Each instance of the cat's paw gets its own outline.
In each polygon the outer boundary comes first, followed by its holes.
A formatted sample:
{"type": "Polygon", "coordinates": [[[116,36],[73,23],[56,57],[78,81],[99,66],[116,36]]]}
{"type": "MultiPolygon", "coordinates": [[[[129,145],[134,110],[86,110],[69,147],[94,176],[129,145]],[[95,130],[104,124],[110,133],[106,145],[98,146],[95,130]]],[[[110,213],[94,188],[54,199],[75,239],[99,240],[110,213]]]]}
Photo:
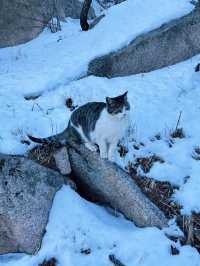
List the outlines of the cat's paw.
{"type": "Polygon", "coordinates": [[[112,156],[113,157],[108,157],[108,160],[111,162],[115,162],[116,161],[114,157],[112,156]]]}
{"type": "Polygon", "coordinates": [[[108,157],[106,156],[100,156],[101,159],[108,160],[108,157]]]}
{"type": "Polygon", "coordinates": [[[108,157],[107,153],[102,153],[100,150],[100,158],[103,159],[108,159],[108,157]]]}

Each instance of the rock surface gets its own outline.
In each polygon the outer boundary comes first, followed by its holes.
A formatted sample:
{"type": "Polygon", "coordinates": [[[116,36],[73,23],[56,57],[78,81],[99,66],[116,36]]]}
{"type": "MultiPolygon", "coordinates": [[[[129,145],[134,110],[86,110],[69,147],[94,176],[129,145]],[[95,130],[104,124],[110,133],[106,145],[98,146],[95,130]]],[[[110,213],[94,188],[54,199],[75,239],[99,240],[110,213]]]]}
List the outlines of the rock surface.
{"type": "Polygon", "coordinates": [[[71,165],[73,172],[76,176],[76,182],[79,188],[86,191],[86,193],[94,196],[102,202],[110,205],[116,210],[121,212],[129,219],[135,222],[136,225],[141,227],[150,226],[155,226],[159,228],[166,227],[168,222],[163,213],[145,196],[132,178],[122,169],[116,164],[100,158],[99,154],[90,151],[83,145],[77,145],[70,143],[68,150],[71,165]]]}
{"type": "Polygon", "coordinates": [[[101,7],[102,6],[104,8],[108,8],[114,5],[119,4],[124,1],[126,0],[97,0],[97,1],[101,7]]]}
{"type": "Polygon", "coordinates": [[[91,75],[110,77],[123,76],[152,71],[167,66],[172,65],[187,59],[199,53],[200,53],[200,7],[189,14],[181,18],[172,21],[160,27],[160,28],[139,36],[135,39],[127,46],[117,51],[104,56],[102,56],[91,61],[88,68],[88,74],[91,75]]]}
{"type": "MultiPolygon", "coordinates": [[[[50,145],[39,145],[34,148],[27,153],[27,157],[32,160],[39,164],[56,171],[57,172],[61,173],[63,175],[69,175],[71,172],[71,168],[69,160],[67,148],[65,147],[52,145],[50,142],[50,145]]],[[[68,182],[68,179],[65,181],[68,182]]]]}
{"type": "Polygon", "coordinates": [[[24,157],[16,156],[0,155],[0,237],[0,254],[11,252],[24,252],[32,254],[37,251],[40,246],[48,219],[49,212],[51,208],[54,196],[57,190],[59,190],[64,182],[63,178],[59,173],[39,165],[36,163],[24,157]]]}
{"type": "MultiPolygon", "coordinates": [[[[0,48],[8,46],[13,46],[19,44],[24,43],[36,37],[44,28],[50,20],[52,16],[58,15],[62,20],[66,17],[79,18],[82,5],[82,3],[78,0],[18,0],[0,0],[0,48]],[[55,8],[55,2],[57,3],[55,8]]],[[[92,7],[89,13],[89,17],[92,18],[95,16],[93,8],[92,7]]]]}
{"type": "Polygon", "coordinates": [[[71,168],[69,160],[68,152],[66,147],[63,147],[60,149],[53,155],[55,160],[56,165],[59,171],[62,175],[69,175],[71,172],[71,168]]]}

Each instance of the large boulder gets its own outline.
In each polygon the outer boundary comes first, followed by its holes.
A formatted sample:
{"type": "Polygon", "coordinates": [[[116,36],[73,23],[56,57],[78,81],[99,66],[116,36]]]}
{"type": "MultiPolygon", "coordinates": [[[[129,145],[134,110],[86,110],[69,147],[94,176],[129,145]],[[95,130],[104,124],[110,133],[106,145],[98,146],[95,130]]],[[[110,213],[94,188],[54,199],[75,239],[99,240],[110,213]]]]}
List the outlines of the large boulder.
{"type": "MultiPolygon", "coordinates": [[[[81,10],[82,4],[79,0],[8,0],[0,0],[0,48],[8,46],[13,46],[19,44],[24,43],[36,37],[44,28],[52,17],[52,16],[57,15],[62,19],[66,17],[79,18],[81,10]]],[[[92,7],[89,14],[90,18],[95,16],[93,8],[92,7]]]]}
{"type": "Polygon", "coordinates": [[[81,192],[88,198],[110,205],[114,210],[119,211],[126,217],[134,222],[137,226],[144,227],[155,226],[159,228],[167,227],[168,221],[163,212],[146,197],[142,192],[130,175],[116,164],[100,158],[99,154],[90,151],[83,145],[78,145],[68,139],[69,148],[68,149],[69,158],[76,183],[81,192]]]}
{"type": "Polygon", "coordinates": [[[191,13],[181,18],[177,19],[165,24],[159,28],[150,32],[137,37],[125,47],[119,50],[92,60],[89,65],[88,70],[88,74],[91,75],[111,77],[122,76],[151,71],[180,62],[200,53],[200,6],[191,13]]]}
{"type": "Polygon", "coordinates": [[[49,213],[55,193],[60,189],[64,182],[62,175],[52,170],[38,164],[24,157],[16,156],[0,155],[0,254],[11,252],[24,252],[32,254],[37,251],[40,246],[47,222],[49,213]]]}
{"type": "Polygon", "coordinates": [[[126,1],[124,0],[96,0],[99,4],[101,6],[104,8],[108,8],[114,5],[119,4],[122,2],[126,1]]]}

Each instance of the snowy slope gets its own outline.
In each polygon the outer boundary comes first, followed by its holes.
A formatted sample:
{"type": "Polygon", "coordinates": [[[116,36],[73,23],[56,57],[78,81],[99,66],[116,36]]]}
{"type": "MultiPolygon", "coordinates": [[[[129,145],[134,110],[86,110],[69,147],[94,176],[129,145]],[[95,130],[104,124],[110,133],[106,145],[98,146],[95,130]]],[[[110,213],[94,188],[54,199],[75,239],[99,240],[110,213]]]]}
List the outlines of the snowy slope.
{"type": "Polygon", "coordinates": [[[88,32],[83,32],[80,30],[79,21],[68,19],[66,23],[62,25],[62,32],[53,35],[47,30],[41,34],[38,38],[26,44],[11,48],[0,49],[0,78],[1,90],[5,93],[10,91],[21,94],[25,94],[47,90],[55,88],[60,84],[67,83],[86,72],[88,62],[95,57],[117,49],[128,43],[138,35],[158,27],[171,19],[179,17],[191,11],[193,7],[188,0],[158,0],[154,1],[148,0],[130,0],[124,2],[105,11],[106,15],[95,28],[88,32]]]}
{"type": "MultiPolygon", "coordinates": [[[[149,73],[120,78],[111,79],[91,77],[75,80],[79,77],[84,75],[89,61],[93,58],[121,47],[138,35],[160,26],[171,19],[179,17],[191,11],[193,7],[188,0],[133,0],[129,0],[106,11],[106,16],[95,28],[88,32],[81,32],[78,21],[70,19],[63,26],[63,31],[52,35],[47,29],[38,38],[26,44],[11,48],[0,49],[0,153],[23,154],[32,147],[21,143],[28,133],[42,137],[48,136],[62,131],[66,126],[71,113],[65,106],[66,97],[72,97],[75,105],[80,105],[90,101],[103,101],[106,96],[115,96],[127,89],[131,108],[131,129],[124,142],[130,151],[123,160],[116,152],[116,159],[119,164],[124,167],[136,157],[158,154],[165,162],[161,164],[156,162],[147,176],[161,180],[166,180],[180,187],[173,197],[183,206],[183,213],[189,213],[193,211],[200,212],[200,203],[199,199],[200,189],[200,166],[199,161],[192,158],[195,146],[200,146],[199,134],[200,96],[200,79],[198,74],[194,74],[194,67],[200,60],[200,55],[177,65],[149,73]],[[173,145],[169,147],[171,131],[175,129],[180,111],[182,111],[180,125],[186,134],[184,139],[175,139],[173,145]],[[26,101],[23,96],[42,94],[38,99],[26,101]],[[133,140],[139,143],[143,141],[144,145],[138,150],[133,149],[133,140]],[[161,139],[152,141],[154,136],[160,132],[161,139]],[[187,176],[191,177],[185,182],[187,176]]],[[[67,187],[64,188],[56,195],[42,248],[37,256],[15,256],[8,261],[9,256],[0,257],[0,266],[36,266],[44,257],[57,256],[61,266],[83,265],[94,266],[113,265],[108,260],[108,254],[115,253],[126,266],[142,265],[146,266],[169,265],[175,265],[200,266],[200,257],[196,250],[188,246],[181,247],[179,256],[170,256],[170,241],[165,237],[163,232],[153,228],[139,229],[123,218],[115,218],[101,207],[88,203],[67,187]],[[80,253],[80,248],[91,248],[92,252],[87,256],[80,253]]]]}
{"type": "MultiPolygon", "coordinates": [[[[199,177],[200,167],[199,161],[192,158],[195,147],[200,145],[199,139],[200,127],[198,122],[200,114],[200,92],[195,83],[194,71],[194,67],[200,59],[200,56],[197,57],[171,67],[145,74],[141,74],[120,78],[110,79],[94,77],[90,77],[76,81],[45,94],[33,102],[28,102],[26,112],[30,114],[24,123],[23,130],[37,136],[45,137],[54,134],[63,130],[66,126],[71,113],[64,104],[66,98],[71,97],[76,105],[81,105],[88,101],[104,101],[106,96],[116,96],[128,89],[128,95],[131,106],[131,127],[132,131],[125,141],[125,145],[129,148],[129,154],[122,160],[116,152],[116,156],[119,164],[125,166],[136,157],[140,157],[155,154],[164,159],[164,164],[156,163],[147,175],[162,181],[168,181],[180,187],[180,189],[175,196],[180,203],[184,206],[184,212],[188,213],[192,210],[200,213],[200,203],[199,199],[200,187],[199,177]],[[170,133],[175,129],[180,111],[182,111],[182,115],[180,125],[183,129],[186,137],[182,139],[175,139],[172,147],[169,147],[170,139],[170,133]],[[137,141],[146,144],[138,150],[134,150],[132,141],[133,137],[137,141]],[[160,132],[161,140],[152,141],[152,138],[160,132]],[[185,184],[185,177],[190,176],[190,179],[185,184]],[[35,105],[35,112],[29,111],[35,105]]],[[[15,137],[20,149],[22,145],[19,142],[21,135],[15,137]]],[[[22,120],[24,115],[24,110],[22,110],[22,120]]],[[[27,146],[23,146],[25,151],[27,146]]]]}

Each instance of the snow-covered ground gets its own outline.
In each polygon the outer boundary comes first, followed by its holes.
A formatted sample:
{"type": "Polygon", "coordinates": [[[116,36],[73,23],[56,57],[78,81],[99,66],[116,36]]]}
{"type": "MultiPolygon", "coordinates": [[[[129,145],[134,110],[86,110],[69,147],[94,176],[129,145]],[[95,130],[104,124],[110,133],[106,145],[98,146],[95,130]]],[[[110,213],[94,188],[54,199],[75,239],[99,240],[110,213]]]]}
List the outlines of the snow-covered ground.
{"type": "Polygon", "coordinates": [[[175,257],[170,254],[170,249],[171,241],[165,237],[164,232],[154,228],[150,228],[140,229],[136,227],[130,222],[121,217],[115,217],[110,214],[104,209],[86,201],[68,187],[63,187],[56,195],[50,216],[50,220],[47,226],[47,232],[44,237],[42,247],[37,256],[18,255],[18,257],[12,255],[3,257],[0,266],[36,266],[44,260],[55,256],[59,262],[59,266],[75,266],[79,265],[84,266],[110,266],[114,265],[108,259],[109,254],[115,254],[118,259],[127,266],[157,266],[161,265],[166,266],[176,266],[180,265],[195,266],[200,266],[199,255],[197,251],[189,246],[179,247],[181,253],[175,257]],[[80,251],[87,250],[90,248],[91,252],[88,256],[80,251]]]}
{"type": "MultiPolygon", "coordinates": [[[[200,146],[200,126],[199,122],[200,112],[200,97],[198,73],[194,74],[194,67],[200,60],[200,55],[176,65],[149,73],[114,79],[99,78],[91,76],[76,80],[85,75],[88,62],[95,57],[117,49],[126,44],[138,35],[160,26],[161,24],[190,12],[193,7],[188,0],[134,0],[130,0],[107,10],[106,15],[95,28],[87,32],[80,32],[79,21],[69,19],[62,26],[62,32],[51,34],[47,29],[36,39],[26,44],[0,50],[0,153],[23,154],[32,147],[21,143],[28,133],[40,137],[48,136],[62,131],[66,126],[71,113],[65,106],[66,98],[71,97],[76,105],[80,105],[90,101],[103,101],[106,96],[115,96],[127,90],[131,108],[131,129],[124,142],[129,151],[125,158],[120,158],[116,151],[116,159],[119,164],[124,167],[135,158],[155,154],[163,159],[165,163],[156,162],[147,176],[157,179],[169,181],[179,187],[173,197],[183,206],[183,213],[200,212],[200,161],[195,159],[194,148],[200,146]],[[179,127],[183,127],[185,138],[171,140],[170,134],[175,129],[180,112],[182,112],[179,127]],[[40,95],[38,99],[27,101],[23,96],[40,95]],[[133,138],[135,142],[145,144],[138,150],[133,148],[133,138]],[[154,137],[159,133],[160,139],[154,137]]],[[[46,257],[56,256],[61,266],[82,265],[94,266],[112,265],[107,258],[110,253],[116,254],[125,265],[175,265],[200,266],[200,257],[196,250],[188,246],[180,247],[180,255],[174,257],[170,253],[170,242],[160,230],[153,228],[139,229],[122,217],[118,218],[114,217],[103,208],[87,202],[66,186],[57,193],[54,202],[42,247],[37,256],[12,256],[0,257],[0,266],[35,266],[46,257]],[[80,248],[91,248],[91,255],[85,255],[80,252],[80,248]]]]}

